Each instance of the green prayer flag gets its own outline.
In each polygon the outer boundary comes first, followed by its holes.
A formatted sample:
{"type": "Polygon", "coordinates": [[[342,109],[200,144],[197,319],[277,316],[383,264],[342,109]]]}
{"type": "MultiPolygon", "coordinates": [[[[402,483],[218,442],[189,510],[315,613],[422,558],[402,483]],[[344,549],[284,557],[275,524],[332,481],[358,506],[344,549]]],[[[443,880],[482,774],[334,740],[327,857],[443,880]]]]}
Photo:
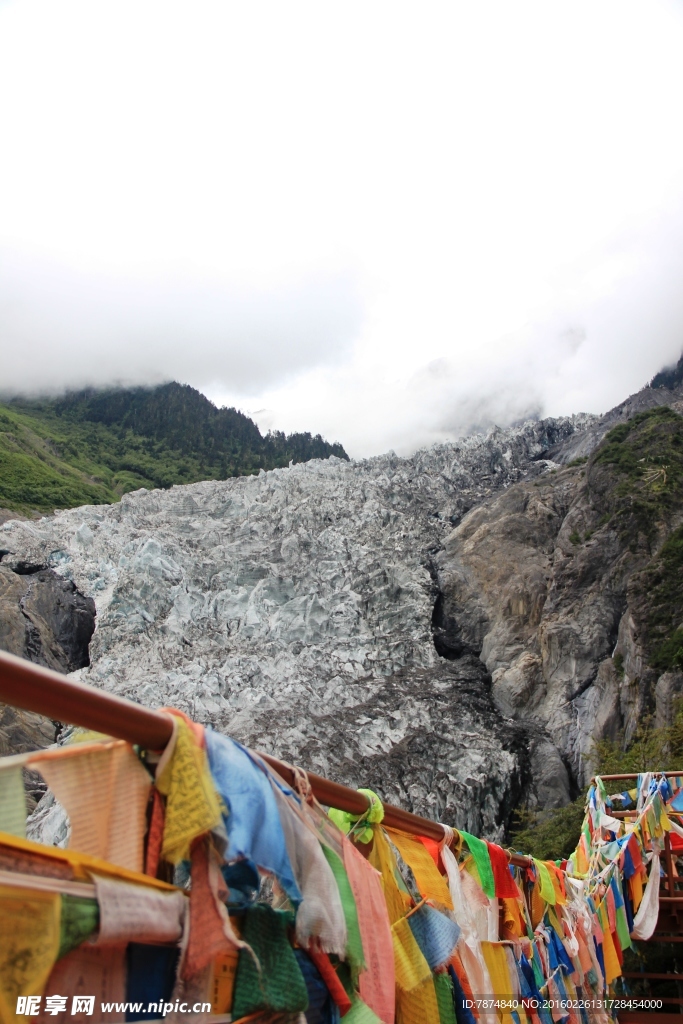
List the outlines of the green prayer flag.
{"type": "Polygon", "coordinates": [[[26,838],[25,824],[27,815],[26,801],[21,764],[14,764],[0,770],[0,831],[22,838],[26,838]]]}
{"type": "Polygon", "coordinates": [[[482,889],[486,896],[492,899],[495,897],[495,885],[491,862],[487,844],[482,840],[474,836],[463,830],[459,830],[460,834],[467,843],[469,849],[474,859],[477,868],[482,889]]]}
{"type": "Polygon", "coordinates": [[[235,981],[232,1014],[235,1020],[260,1010],[270,1010],[281,1013],[296,1013],[308,1009],[308,996],[305,982],[287,935],[287,928],[294,925],[294,916],[291,912],[275,910],[268,905],[257,903],[247,909],[244,920],[242,938],[250,947],[257,960],[257,965],[249,949],[240,949],[235,981]]]}
{"type": "Polygon", "coordinates": [[[61,958],[85,941],[99,927],[99,906],[96,898],[91,898],[62,895],[61,900],[60,927],[60,944],[57,959],[61,958]]]}
{"type": "Polygon", "coordinates": [[[453,984],[451,979],[447,973],[435,974],[433,979],[439,1014],[439,1024],[456,1024],[454,1001],[453,984]]]}
{"type": "Polygon", "coordinates": [[[533,944],[533,954],[531,962],[536,986],[539,991],[539,993],[546,982],[540,960],[540,954],[535,941],[533,944]]]}
{"type": "Polygon", "coordinates": [[[628,921],[623,901],[623,888],[620,881],[619,872],[615,872],[613,878],[619,897],[619,906],[615,898],[616,922],[616,929],[619,941],[622,951],[631,947],[632,944],[628,926],[628,921]]]}
{"type": "Polygon", "coordinates": [[[628,927],[628,923],[624,906],[616,908],[616,929],[621,949],[624,950],[631,947],[632,943],[628,927]]]}
{"type": "Polygon", "coordinates": [[[554,906],[556,902],[556,892],[547,865],[541,861],[533,858],[539,877],[540,885],[540,894],[542,899],[547,903],[554,906]]]}
{"type": "Polygon", "coordinates": [[[356,903],[346,870],[340,857],[327,844],[321,843],[322,850],[335,877],[345,918],[347,933],[346,953],[354,981],[357,981],[359,973],[365,968],[365,964],[356,903]]]}
{"type": "Polygon", "coordinates": [[[351,997],[352,1001],[352,1006],[343,1017],[344,1024],[382,1024],[381,1020],[367,1004],[354,993],[351,997]]]}
{"type": "Polygon", "coordinates": [[[343,1017],[344,1024],[383,1024],[374,1012],[360,997],[354,987],[348,964],[341,962],[336,970],[340,981],[351,1002],[351,1007],[343,1017]]]}

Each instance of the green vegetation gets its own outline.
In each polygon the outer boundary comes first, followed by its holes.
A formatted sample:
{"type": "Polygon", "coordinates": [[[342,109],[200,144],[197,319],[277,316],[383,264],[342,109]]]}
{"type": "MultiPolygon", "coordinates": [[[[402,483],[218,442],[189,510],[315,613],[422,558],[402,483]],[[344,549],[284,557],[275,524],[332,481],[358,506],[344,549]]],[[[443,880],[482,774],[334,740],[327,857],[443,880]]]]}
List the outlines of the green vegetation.
{"type": "Polygon", "coordinates": [[[683,629],[677,628],[671,636],[666,638],[660,645],[653,659],[653,664],[657,667],[665,670],[672,669],[683,669],[683,629]]]}
{"type": "Polygon", "coordinates": [[[683,704],[679,703],[676,708],[673,720],[669,725],[659,728],[654,726],[651,719],[646,718],[639,727],[628,746],[624,747],[623,738],[602,740],[596,746],[597,764],[597,774],[617,774],[633,772],[675,770],[683,763],[683,704]]]}
{"type": "Polygon", "coordinates": [[[596,510],[601,515],[598,526],[607,525],[616,530],[622,543],[634,555],[647,557],[647,564],[633,575],[631,585],[632,606],[644,649],[651,667],[659,671],[683,667],[683,526],[671,531],[658,553],[656,548],[671,527],[683,506],[683,418],[668,407],[659,407],[636,415],[631,421],[621,424],[609,433],[591,461],[589,485],[596,510]]]}
{"type": "Polygon", "coordinates": [[[542,860],[567,859],[576,848],[584,815],[585,794],[582,794],[578,799],[543,816],[537,812],[527,811],[518,812],[518,824],[511,834],[511,845],[514,849],[542,860]]]}
{"type": "Polygon", "coordinates": [[[58,399],[13,399],[0,406],[0,505],[20,513],[51,512],[55,509],[117,501],[124,493],[142,487],[151,488],[245,475],[315,458],[348,457],[340,444],[329,444],[319,434],[270,432],[263,437],[254,421],[234,409],[219,409],[190,386],[173,383],[158,387],[75,392],[58,399]]]}
{"type": "Polygon", "coordinates": [[[655,560],[638,578],[637,589],[647,608],[644,618],[643,645],[648,652],[651,665],[661,671],[683,667],[683,527],[679,527],[670,535],[655,560]]]}
{"type": "Polygon", "coordinates": [[[622,540],[638,544],[640,534],[651,543],[656,539],[658,525],[667,520],[680,508],[683,497],[683,418],[668,407],[659,407],[641,413],[610,431],[591,460],[589,484],[596,505],[603,515],[609,515],[622,540]]]}

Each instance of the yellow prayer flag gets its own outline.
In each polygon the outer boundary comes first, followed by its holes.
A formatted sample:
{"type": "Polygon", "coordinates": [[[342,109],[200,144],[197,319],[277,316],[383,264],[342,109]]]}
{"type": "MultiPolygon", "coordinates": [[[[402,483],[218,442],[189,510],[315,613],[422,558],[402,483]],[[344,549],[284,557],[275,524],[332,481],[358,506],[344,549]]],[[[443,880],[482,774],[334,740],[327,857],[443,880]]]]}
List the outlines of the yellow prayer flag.
{"type": "Polygon", "coordinates": [[[598,916],[603,934],[603,954],[605,969],[605,983],[608,985],[621,975],[621,968],[614,944],[609,923],[609,917],[604,899],[598,907],[598,916]]]}
{"type": "Polygon", "coordinates": [[[404,916],[409,907],[409,897],[400,891],[394,872],[398,871],[395,858],[382,828],[375,826],[373,845],[368,859],[370,863],[380,874],[386,904],[390,923],[393,924],[404,916]]]}
{"type": "MultiPolygon", "coordinates": [[[[515,993],[509,971],[505,948],[502,944],[489,941],[482,941],[481,946],[482,951],[490,977],[493,990],[492,995],[501,1000],[513,1000],[515,993]]],[[[502,1024],[513,1024],[513,1018],[509,1010],[502,1008],[499,1012],[502,1024]]]]}
{"type": "Polygon", "coordinates": [[[3,923],[0,932],[0,1024],[14,1024],[17,1020],[16,1008],[18,996],[41,995],[56,959],[60,940],[60,897],[58,893],[51,893],[5,886],[0,886],[0,919],[3,923]]]}
{"type": "Polygon", "coordinates": [[[640,872],[636,872],[631,877],[629,881],[631,888],[631,897],[635,914],[638,910],[643,897],[643,887],[642,876],[640,872]]]}
{"type": "Polygon", "coordinates": [[[575,859],[576,873],[582,878],[588,870],[589,862],[586,845],[586,838],[582,832],[575,853],[576,854],[575,859]]]}
{"type": "Polygon", "coordinates": [[[212,830],[221,823],[220,803],[210,773],[206,751],[198,745],[190,728],[182,718],[176,718],[177,734],[172,754],[165,764],[160,763],[161,770],[156,779],[157,789],[167,797],[165,823],[162,850],[162,857],[174,864],[190,857],[190,846],[193,839],[212,830]]]}
{"type": "Polygon", "coordinates": [[[540,894],[542,899],[547,903],[554,906],[556,902],[556,892],[549,868],[544,862],[533,858],[537,872],[540,885],[540,894]]]}
{"type": "Polygon", "coordinates": [[[394,829],[387,829],[388,836],[412,871],[422,898],[434,900],[452,911],[453,906],[448,885],[445,879],[439,872],[431,855],[423,844],[415,837],[394,829]]]}
{"type": "Polygon", "coordinates": [[[407,919],[403,918],[391,927],[394,955],[396,984],[403,992],[409,992],[431,978],[431,970],[415,939],[407,919]]]}
{"type": "Polygon", "coordinates": [[[441,1020],[436,995],[433,977],[431,973],[427,980],[409,992],[397,989],[396,1002],[396,1019],[399,1024],[441,1024],[441,1020]]]}

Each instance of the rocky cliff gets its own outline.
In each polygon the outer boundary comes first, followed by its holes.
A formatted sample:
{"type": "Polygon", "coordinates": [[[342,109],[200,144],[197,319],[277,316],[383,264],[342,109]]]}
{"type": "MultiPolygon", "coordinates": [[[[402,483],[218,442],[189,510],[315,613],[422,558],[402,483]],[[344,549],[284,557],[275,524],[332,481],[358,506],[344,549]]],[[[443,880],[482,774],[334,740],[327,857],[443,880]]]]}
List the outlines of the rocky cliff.
{"type": "MultiPolygon", "coordinates": [[[[95,626],[95,602],[81,594],[72,582],[47,568],[18,561],[13,568],[0,563],[0,648],[28,660],[64,673],[77,670],[89,664],[89,645],[95,626]]],[[[60,724],[33,713],[17,709],[0,703],[0,756],[32,750],[50,745],[58,736],[60,724]]],[[[33,807],[46,788],[39,773],[24,770],[29,809],[33,807]]]]}
{"type": "Polygon", "coordinates": [[[445,540],[435,560],[440,593],[441,644],[456,658],[467,652],[477,652],[490,674],[495,708],[536,732],[529,744],[535,792],[529,794],[544,807],[565,803],[569,792],[590,779],[596,742],[606,737],[628,741],[648,716],[660,726],[671,722],[673,701],[683,688],[683,456],[683,391],[645,391],[554,449],[559,464],[578,451],[587,453],[534,479],[528,477],[474,508],[445,540]]]}
{"type": "MultiPolygon", "coordinates": [[[[658,532],[642,541],[617,528],[619,472],[598,460],[605,431],[641,409],[664,404],[651,392],[601,420],[590,417],[543,421],[418,452],[407,460],[391,454],[361,462],[315,461],[250,477],[127,494],[118,505],[78,508],[35,522],[7,522],[0,529],[3,573],[41,565],[96,602],[97,624],[81,679],[152,706],[170,704],[251,744],[352,785],[370,785],[387,799],[479,834],[500,835],[517,803],[554,807],[566,801],[588,770],[593,737],[628,724],[660,687],[660,677],[645,680],[641,665],[649,656],[637,637],[630,580],[655,562],[662,543],[677,526],[675,507],[663,511],[658,532]],[[615,506],[607,520],[596,494],[615,506]],[[568,464],[593,452],[590,463],[568,464]]],[[[683,421],[670,412],[671,445],[683,421]]],[[[683,397],[667,391],[669,405],[683,397]]]]}

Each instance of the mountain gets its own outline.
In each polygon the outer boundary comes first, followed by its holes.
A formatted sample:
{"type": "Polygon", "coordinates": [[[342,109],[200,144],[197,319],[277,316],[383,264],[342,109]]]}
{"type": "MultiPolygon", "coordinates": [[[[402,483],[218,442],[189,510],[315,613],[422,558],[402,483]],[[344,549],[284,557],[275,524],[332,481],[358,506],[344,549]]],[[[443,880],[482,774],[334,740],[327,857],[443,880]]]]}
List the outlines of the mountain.
{"type": "Polygon", "coordinates": [[[1,571],[51,571],[69,580],[96,604],[97,622],[83,679],[151,705],[173,705],[251,744],[356,785],[368,784],[397,802],[453,818],[465,806],[472,831],[493,831],[521,798],[526,784],[526,736],[496,711],[485,667],[473,651],[456,661],[441,658],[434,641],[434,618],[439,599],[434,560],[449,533],[468,510],[524,477],[544,472],[543,453],[592,420],[549,420],[435,447],[404,460],[392,454],[351,464],[335,457],[248,477],[124,495],[117,505],[72,509],[38,522],[6,522],[0,529],[1,571]]]}
{"type": "Polygon", "coordinates": [[[151,706],[171,705],[249,744],[353,786],[368,785],[389,801],[489,838],[503,838],[516,808],[545,809],[567,805],[591,776],[596,740],[610,737],[627,744],[646,717],[667,723],[683,686],[683,388],[646,387],[603,417],[548,419],[432,447],[403,459],[391,454],[352,463],[332,456],[252,476],[128,494],[116,505],[70,509],[36,523],[14,521],[0,526],[0,575],[7,578],[7,601],[21,601],[28,580],[48,605],[59,581],[71,584],[69,630],[81,637],[79,597],[95,602],[96,627],[87,651],[77,647],[80,679],[151,706]]]}
{"type": "Polygon", "coordinates": [[[457,658],[466,650],[477,654],[490,676],[492,699],[499,711],[551,741],[536,756],[531,749],[531,770],[541,806],[560,806],[588,782],[594,769],[596,743],[606,738],[628,743],[650,714],[660,726],[671,722],[673,704],[683,685],[683,417],[668,406],[640,411],[630,420],[612,429],[590,455],[524,480],[474,509],[445,541],[436,558],[436,574],[441,594],[442,648],[457,658]]]}
{"type": "Polygon", "coordinates": [[[166,488],[176,484],[244,475],[330,455],[348,459],[341,444],[328,444],[319,434],[271,432],[263,437],[254,421],[234,408],[217,408],[203,394],[186,385],[171,383],[153,388],[120,388],[101,391],[85,390],[54,399],[13,398],[0,405],[0,506],[19,513],[44,512],[86,504],[101,504],[117,501],[123,494],[141,487],[166,488]]]}
{"type": "Polygon", "coordinates": [[[668,390],[673,390],[683,385],[683,354],[675,366],[666,368],[657,373],[648,386],[652,389],[664,388],[668,390]]]}

